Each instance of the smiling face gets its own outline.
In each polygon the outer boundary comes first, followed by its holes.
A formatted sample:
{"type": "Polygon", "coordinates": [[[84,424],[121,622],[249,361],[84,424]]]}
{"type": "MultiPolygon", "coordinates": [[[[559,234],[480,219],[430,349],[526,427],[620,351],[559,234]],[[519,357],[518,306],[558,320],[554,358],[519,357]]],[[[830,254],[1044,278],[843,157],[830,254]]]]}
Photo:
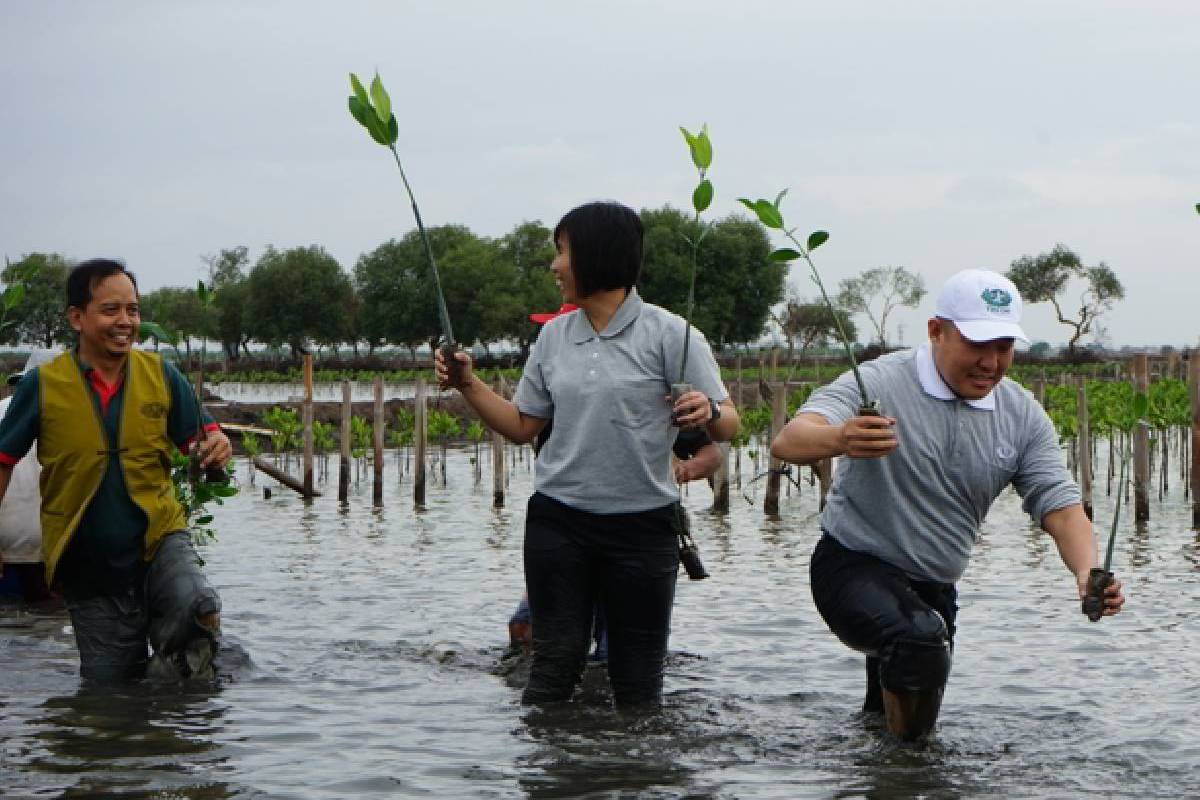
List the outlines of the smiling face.
{"type": "Polygon", "coordinates": [[[555,278],[556,284],[561,294],[564,303],[578,304],[579,300],[575,285],[575,278],[571,266],[569,243],[565,235],[561,233],[555,241],[557,254],[549,267],[555,278]]]}
{"type": "Polygon", "coordinates": [[[67,309],[68,319],[72,327],[79,335],[80,357],[89,364],[110,363],[121,360],[128,355],[135,341],[140,320],[138,292],[127,274],[117,273],[98,280],[91,289],[91,298],[84,307],[72,306],[67,309]]]}
{"type": "Polygon", "coordinates": [[[980,342],[974,342],[964,337],[953,322],[935,317],[929,320],[928,329],[934,362],[941,377],[955,394],[965,399],[976,400],[986,397],[1001,380],[1012,363],[1014,356],[1014,338],[1003,338],[980,342]]]}

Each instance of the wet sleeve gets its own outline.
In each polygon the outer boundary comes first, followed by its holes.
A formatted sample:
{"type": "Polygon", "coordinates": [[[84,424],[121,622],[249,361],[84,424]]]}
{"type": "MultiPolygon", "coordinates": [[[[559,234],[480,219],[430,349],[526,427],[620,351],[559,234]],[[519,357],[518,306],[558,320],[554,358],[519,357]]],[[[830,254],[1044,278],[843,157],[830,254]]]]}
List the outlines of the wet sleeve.
{"type": "MultiPolygon", "coordinates": [[[[163,371],[171,396],[171,407],[168,416],[168,435],[172,442],[182,451],[186,452],[197,432],[197,411],[199,407],[194,391],[190,383],[174,365],[164,359],[163,371]]],[[[205,430],[212,431],[218,428],[211,416],[204,412],[201,417],[205,430]]]]}
{"type": "Polygon", "coordinates": [[[1038,526],[1046,514],[1081,502],[1081,492],[1066,467],[1052,421],[1039,405],[1029,410],[1027,423],[1029,435],[1019,457],[1018,468],[1012,479],[1013,486],[1023,499],[1023,509],[1038,526]]]}
{"type": "Polygon", "coordinates": [[[37,376],[37,369],[28,371],[21,379],[8,403],[2,419],[0,419],[0,464],[11,466],[15,464],[28,453],[38,435],[40,414],[39,382],[37,376]]]}
{"type": "Polygon", "coordinates": [[[554,414],[554,404],[545,379],[542,356],[550,348],[542,340],[546,339],[547,326],[543,331],[538,343],[533,347],[525,364],[522,375],[514,394],[513,401],[519,412],[526,415],[543,419],[551,419],[554,414]]]}

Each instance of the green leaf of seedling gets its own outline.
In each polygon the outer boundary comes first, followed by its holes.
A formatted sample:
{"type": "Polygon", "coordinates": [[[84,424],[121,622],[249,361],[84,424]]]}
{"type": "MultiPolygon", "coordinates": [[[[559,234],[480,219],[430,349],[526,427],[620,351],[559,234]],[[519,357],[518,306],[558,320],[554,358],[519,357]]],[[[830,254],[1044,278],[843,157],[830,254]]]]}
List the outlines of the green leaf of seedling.
{"type": "Polygon", "coordinates": [[[358,78],[354,73],[350,73],[350,81],[353,92],[361,105],[365,108],[369,109],[371,104],[367,92],[358,78]]]}
{"type": "Polygon", "coordinates": [[[711,166],[712,158],[712,145],[707,133],[706,124],[695,138],[694,144],[691,147],[691,151],[693,162],[698,169],[705,170],[711,166]]]}
{"type": "Polygon", "coordinates": [[[375,107],[376,114],[380,122],[386,125],[392,114],[390,98],[383,86],[380,76],[376,73],[370,88],[370,95],[375,107]]]}
{"type": "Polygon", "coordinates": [[[787,187],[779,192],[772,205],[777,210],[779,209],[782,199],[785,197],[789,190],[787,187]]]}
{"type": "Polygon", "coordinates": [[[769,260],[773,262],[788,262],[800,258],[801,254],[797,251],[791,248],[779,248],[770,253],[769,260]]]}
{"type": "Polygon", "coordinates": [[[814,231],[809,236],[807,240],[807,248],[810,252],[825,243],[829,238],[829,234],[824,231],[814,231]]]}
{"type": "Polygon", "coordinates": [[[679,129],[685,139],[690,151],[694,150],[696,137],[687,130],[681,126],[679,129]]]}
{"type": "Polygon", "coordinates": [[[385,146],[389,144],[387,131],[384,125],[373,112],[365,115],[365,125],[373,140],[379,144],[385,146]]]}
{"type": "Polygon", "coordinates": [[[388,145],[394,145],[398,138],[398,125],[394,114],[389,117],[387,127],[388,145]]]}
{"type": "Polygon", "coordinates": [[[1200,203],[1198,203],[1195,205],[1195,209],[1198,214],[1200,214],[1200,203]]]}
{"type": "Polygon", "coordinates": [[[1147,394],[1138,392],[1133,396],[1132,405],[1134,416],[1138,419],[1144,419],[1147,415],[1149,408],[1149,400],[1147,394]]]}
{"type": "Polygon", "coordinates": [[[693,205],[697,214],[702,213],[710,206],[713,199],[714,191],[712,183],[705,178],[696,188],[693,193],[693,205]]]}
{"type": "Polygon", "coordinates": [[[177,345],[177,340],[175,336],[167,331],[158,324],[150,321],[143,321],[139,323],[139,339],[145,339],[151,337],[173,346],[177,345]]]}
{"type": "Polygon", "coordinates": [[[776,207],[765,199],[761,199],[755,204],[754,209],[760,221],[767,227],[777,229],[782,229],[784,225],[782,216],[776,207]]]}
{"type": "Polygon", "coordinates": [[[238,490],[236,487],[218,484],[210,487],[213,495],[217,498],[223,498],[232,497],[238,494],[238,490]]]}
{"type": "Polygon", "coordinates": [[[195,524],[203,526],[208,525],[212,523],[214,518],[212,515],[205,515],[195,520],[195,524]]]}
{"type": "Polygon", "coordinates": [[[370,112],[367,106],[364,105],[359,98],[355,96],[351,96],[348,100],[349,111],[356,121],[365,127],[367,126],[366,118],[370,112]]]}
{"type": "Polygon", "coordinates": [[[6,287],[3,293],[3,306],[6,311],[11,311],[23,301],[25,294],[25,286],[20,283],[14,283],[6,287]]]}

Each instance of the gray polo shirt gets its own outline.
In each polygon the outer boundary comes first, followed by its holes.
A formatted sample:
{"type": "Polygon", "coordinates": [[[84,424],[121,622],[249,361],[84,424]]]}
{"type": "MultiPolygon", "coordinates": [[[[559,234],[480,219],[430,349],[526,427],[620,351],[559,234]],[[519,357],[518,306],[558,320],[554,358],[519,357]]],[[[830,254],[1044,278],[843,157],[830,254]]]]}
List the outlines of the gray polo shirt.
{"type": "MultiPolygon", "coordinates": [[[[883,413],[896,419],[897,450],[879,459],[841,458],[821,522],[823,529],[849,549],[874,555],[918,579],[952,583],[962,576],[981,524],[993,500],[1011,483],[1024,500],[1023,507],[1039,525],[1044,514],[1080,502],[1080,492],[1066,469],[1052,422],[1030,392],[1006,377],[982,401],[959,400],[937,373],[928,344],[915,351],[892,353],[860,366],[869,396],[878,400],[883,413]]],[[[852,373],[847,373],[814,393],[800,411],[820,414],[835,425],[855,415],[860,400],[852,373]]]]}
{"type": "MultiPolygon", "coordinates": [[[[543,327],[527,362],[513,399],[520,413],[553,420],[554,430],[538,457],[534,489],[573,508],[594,513],[630,513],[661,507],[680,499],[670,468],[670,452],[677,430],[670,423],[669,385],[677,380],[684,335],[684,319],[644,301],[632,289],[603,331],[597,334],[582,309],[553,319],[543,327]]],[[[721,402],[728,396],[706,339],[694,327],[691,332],[687,379],[695,389],[721,402]]]]}

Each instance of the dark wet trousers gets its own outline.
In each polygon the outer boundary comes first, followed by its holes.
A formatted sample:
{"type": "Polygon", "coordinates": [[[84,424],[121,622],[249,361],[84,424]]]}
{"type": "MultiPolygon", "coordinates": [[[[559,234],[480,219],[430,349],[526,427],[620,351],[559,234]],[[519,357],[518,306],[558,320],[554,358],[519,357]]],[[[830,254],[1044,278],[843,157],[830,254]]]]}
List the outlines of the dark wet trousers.
{"type": "Polygon", "coordinates": [[[954,584],[915,580],[898,568],[871,555],[847,549],[826,533],[819,540],[810,563],[810,584],[814,601],[825,622],[844,644],[866,654],[867,689],[863,711],[882,712],[881,686],[893,691],[919,691],[942,688],[948,677],[957,610],[957,592],[954,584]]]}
{"type": "Polygon", "coordinates": [[[220,598],[203,574],[197,554],[186,531],[176,531],[164,537],[141,580],[103,592],[81,593],[68,584],[62,587],[74,630],[81,663],[80,672],[83,678],[99,682],[115,682],[138,679],[145,676],[148,663],[148,640],[156,655],[167,657],[182,652],[194,638],[207,637],[215,640],[213,634],[194,622],[197,616],[220,610],[220,598]]]}
{"type": "Polygon", "coordinates": [[[533,657],[529,682],[521,700],[527,704],[569,700],[581,677],[591,638],[594,608],[597,603],[604,613],[608,628],[608,668],[615,704],[624,707],[655,706],[661,701],[664,668],[679,561],[673,505],[632,514],[595,514],[576,510],[536,492],[528,503],[524,549],[525,576],[533,622],[533,657]]]}

